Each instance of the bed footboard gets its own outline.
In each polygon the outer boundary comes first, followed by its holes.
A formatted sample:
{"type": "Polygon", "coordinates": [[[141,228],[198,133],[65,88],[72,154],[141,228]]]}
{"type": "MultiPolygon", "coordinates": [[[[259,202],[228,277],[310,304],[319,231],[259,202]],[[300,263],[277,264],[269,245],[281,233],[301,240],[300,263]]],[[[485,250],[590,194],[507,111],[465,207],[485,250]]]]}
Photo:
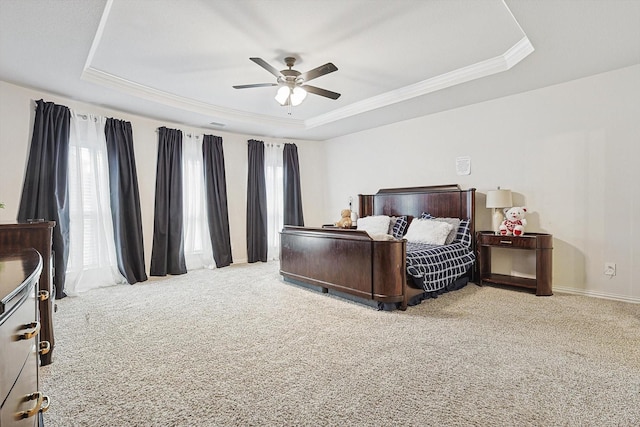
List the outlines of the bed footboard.
{"type": "Polygon", "coordinates": [[[280,273],[284,278],[320,287],[325,291],[331,289],[365,299],[385,303],[400,303],[401,308],[406,308],[406,240],[373,240],[366,232],[348,229],[329,229],[286,226],[281,233],[280,252],[280,273]]]}

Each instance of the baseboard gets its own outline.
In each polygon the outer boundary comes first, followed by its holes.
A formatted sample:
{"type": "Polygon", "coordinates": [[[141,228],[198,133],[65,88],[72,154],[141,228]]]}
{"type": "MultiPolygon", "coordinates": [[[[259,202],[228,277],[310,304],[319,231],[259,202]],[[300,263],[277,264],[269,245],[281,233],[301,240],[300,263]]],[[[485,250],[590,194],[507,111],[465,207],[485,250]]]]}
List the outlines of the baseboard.
{"type": "Polygon", "coordinates": [[[624,302],[635,303],[640,303],[640,297],[633,297],[621,295],[614,294],[610,294],[603,292],[583,290],[572,288],[567,288],[559,286],[554,286],[552,291],[557,292],[566,293],[580,295],[598,298],[613,300],[624,302]]]}

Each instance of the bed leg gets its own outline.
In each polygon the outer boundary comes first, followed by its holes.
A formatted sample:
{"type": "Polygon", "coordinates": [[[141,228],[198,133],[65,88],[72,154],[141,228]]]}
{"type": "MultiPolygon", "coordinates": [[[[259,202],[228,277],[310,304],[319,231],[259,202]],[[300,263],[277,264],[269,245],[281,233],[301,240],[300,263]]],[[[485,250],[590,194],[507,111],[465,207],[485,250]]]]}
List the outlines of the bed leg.
{"type": "Polygon", "coordinates": [[[403,290],[403,299],[401,303],[399,305],[398,309],[402,311],[406,311],[408,306],[408,291],[406,282],[405,282],[403,290]]]}

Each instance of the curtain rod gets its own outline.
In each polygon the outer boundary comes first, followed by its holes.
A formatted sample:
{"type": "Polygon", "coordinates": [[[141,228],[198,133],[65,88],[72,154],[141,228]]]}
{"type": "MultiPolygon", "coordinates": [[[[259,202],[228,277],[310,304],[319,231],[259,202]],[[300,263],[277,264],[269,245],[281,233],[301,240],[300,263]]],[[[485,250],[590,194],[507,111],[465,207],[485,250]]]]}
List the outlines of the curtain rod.
{"type": "MultiPolygon", "coordinates": [[[[173,130],[177,130],[181,132],[186,136],[189,137],[193,137],[197,139],[200,138],[201,135],[200,134],[196,135],[193,133],[187,133],[183,131],[180,129],[175,129],[173,130]]],[[[158,127],[155,131],[155,133],[157,133],[159,132],[159,128],[158,127]]]]}
{"type": "MultiPolygon", "coordinates": [[[[85,114],[81,114],[75,113],[76,117],[80,118],[84,120],[88,120],[89,119],[89,115],[85,114]]],[[[95,115],[93,118],[94,122],[97,122],[98,119],[95,115]]]]}

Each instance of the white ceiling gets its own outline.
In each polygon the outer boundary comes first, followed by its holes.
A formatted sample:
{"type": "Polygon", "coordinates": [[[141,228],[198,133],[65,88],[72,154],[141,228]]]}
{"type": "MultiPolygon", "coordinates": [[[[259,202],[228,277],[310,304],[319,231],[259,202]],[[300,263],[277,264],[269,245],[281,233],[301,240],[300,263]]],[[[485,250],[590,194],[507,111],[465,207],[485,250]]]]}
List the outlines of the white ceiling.
{"type": "Polygon", "coordinates": [[[74,99],[185,125],[263,136],[322,140],[377,126],[526,91],[640,63],[640,0],[341,0],[0,0],[0,79],[74,99]],[[275,77],[248,59],[259,56],[277,69],[284,69],[284,56],[297,57],[295,69],[304,72],[332,61],[339,70],[313,80],[310,84],[343,94],[337,101],[310,94],[301,105],[289,111],[274,100],[276,87],[233,90],[232,85],[275,82],[275,77]]]}

